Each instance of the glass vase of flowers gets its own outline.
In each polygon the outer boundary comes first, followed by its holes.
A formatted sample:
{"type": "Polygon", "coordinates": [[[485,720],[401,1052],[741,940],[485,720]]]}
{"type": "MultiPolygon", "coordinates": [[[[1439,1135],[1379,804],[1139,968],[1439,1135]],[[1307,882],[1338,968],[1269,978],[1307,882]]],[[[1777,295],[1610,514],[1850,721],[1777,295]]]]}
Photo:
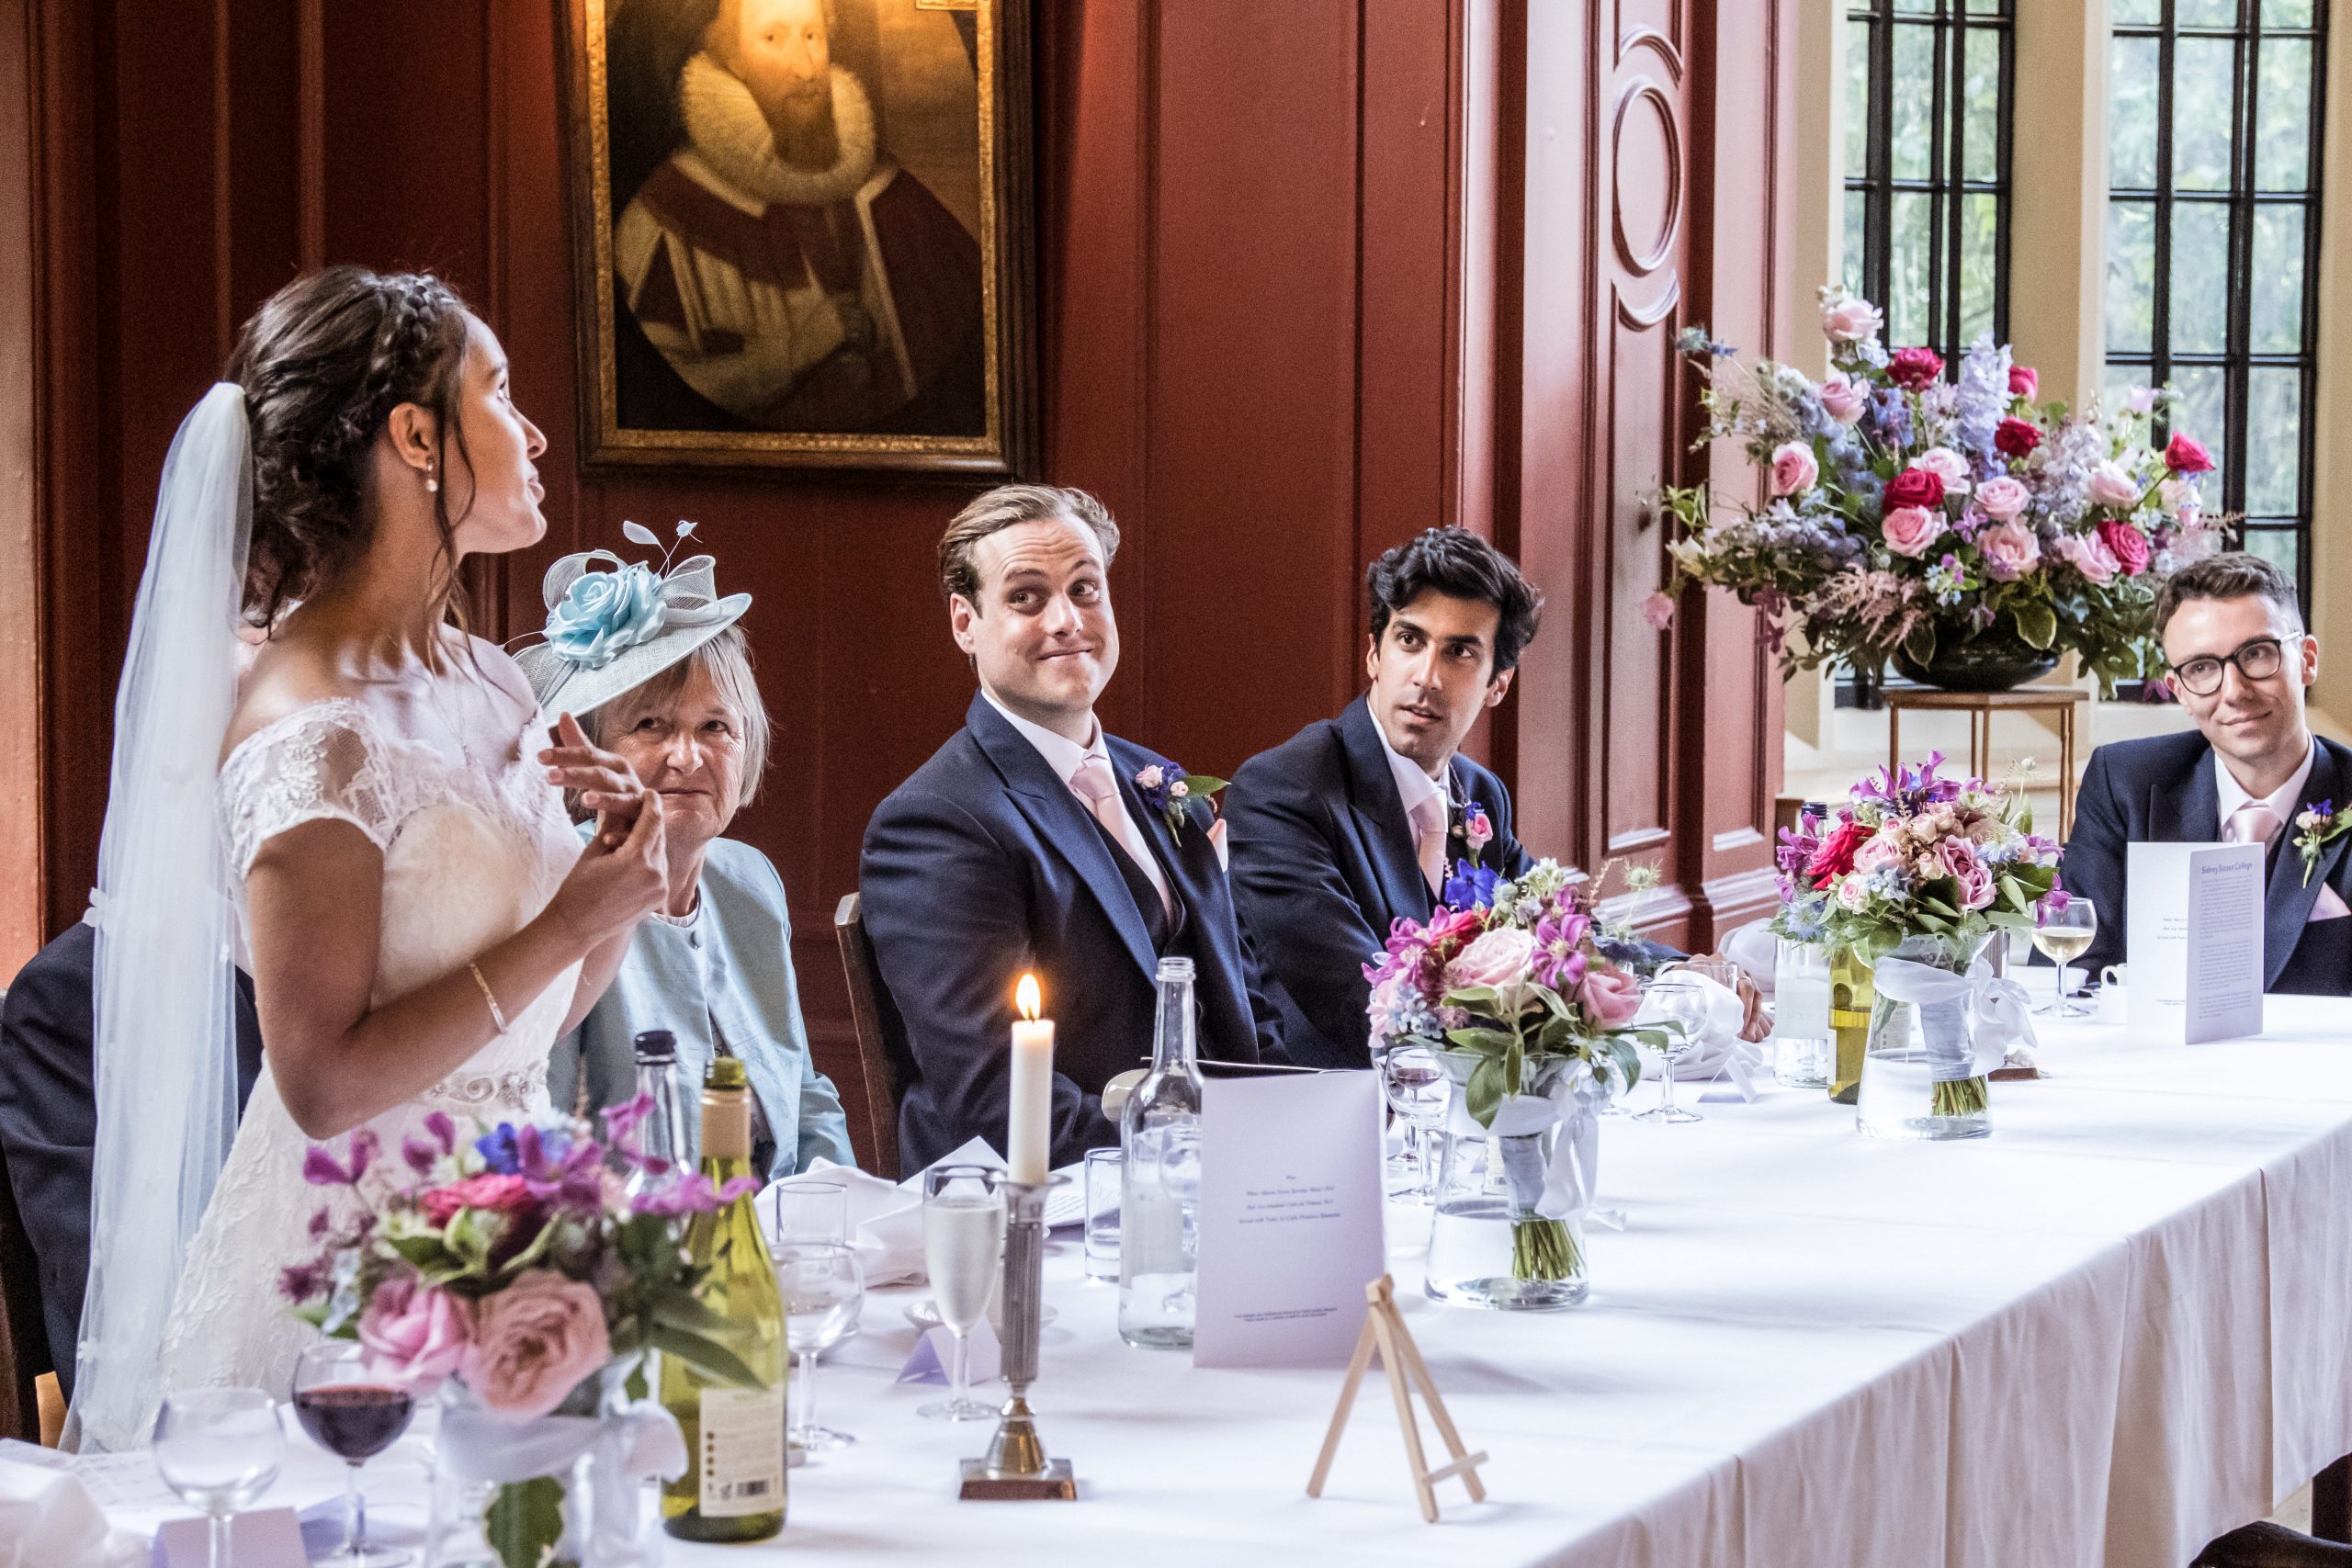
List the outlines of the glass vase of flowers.
{"type": "Polygon", "coordinates": [[[1589,1290],[1582,1231],[1597,1163],[1597,1109],[1639,1079],[1638,1039],[1663,1040],[1663,1031],[1630,1028],[1641,997],[1636,976],[1604,954],[1590,888],[1548,860],[1514,882],[1461,861],[1430,921],[1398,920],[1381,956],[1366,966],[1372,1033],[1387,1045],[1416,1043],[1430,1050],[1446,1072],[1452,1093],[1439,1141],[1439,1174],[1428,1258],[1427,1289],[1435,1299],[1502,1310],[1540,1310],[1576,1304],[1589,1290]]]}
{"type": "Polygon", "coordinates": [[[1995,975],[1982,956],[1995,933],[2031,928],[2046,902],[2062,908],[2066,896],[2057,884],[2058,844],[2032,833],[2030,812],[2022,795],[1979,781],[1939,778],[1942,756],[1933,752],[1922,765],[1880,771],[1860,782],[1823,817],[1808,813],[1782,834],[1778,862],[1782,906],[1772,925],[1782,937],[1825,942],[1841,956],[1871,971],[1870,1021],[1856,1100],[1858,1129],[1871,1135],[1920,1139],[1975,1138],[1990,1132],[1986,1076],[2012,1038],[2032,1038],[2022,987],[1995,975]]]}

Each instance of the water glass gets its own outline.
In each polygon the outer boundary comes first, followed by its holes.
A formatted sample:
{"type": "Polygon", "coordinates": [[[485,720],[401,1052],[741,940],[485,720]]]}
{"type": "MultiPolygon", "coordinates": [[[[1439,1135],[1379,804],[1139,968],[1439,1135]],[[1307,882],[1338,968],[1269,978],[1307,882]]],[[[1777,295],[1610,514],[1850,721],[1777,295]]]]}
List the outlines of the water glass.
{"type": "Polygon", "coordinates": [[[775,1269],[786,1315],[787,1348],[797,1358],[793,1393],[794,1414],[786,1434],[790,1442],[807,1451],[842,1447],[856,1441],[851,1435],[817,1425],[815,1418],[814,1378],[818,1357],[853,1333],[863,1307],[865,1292],[862,1267],[854,1247],[840,1241],[786,1241],[774,1249],[775,1269]]]}
{"type": "Polygon", "coordinates": [[[1429,1137],[1445,1114],[1449,1093],[1446,1077],[1433,1053],[1419,1045],[1398,1045],[1383,1054],[1378,1066],[1387,1103],[1406,1129],[1402,1154],[1391,1163],[1392,1173],[1402,1179],[1391,1187],[1391,1192],[1428,1202],[1434,1192],[1435,1175],[1429,1137]]]}
{"type": "Polygon", "coordinates": [[[1831,985],[1829,953],[1824,946],[1781,939],[1778,942],[1774,980],[1774,1067],[1777,1082],[1792,1088],[1826,1088],[1830,1080],[1832,1046],[1830,1019],[1831,985]]]}
{"type": "Polygon", "coordinates": [[[1664,1031],[1664,1043],[1657,1047],[1665,1062],[1660,1076],[1662,1100],[1658,1106],[1634,1115],[1636,1121],[1673,1123],[1693,1122],[1702,1119],[1698,1112],[1677,1107],[1674,1100],[1674,1071],[1680,1058],[1699,1041],[1710,1009],[1710,994],[1695,978],[1670,972],[1652,983],[1645,996],[1644,1016],[1664,1031]]]}
{"type": "Polygon", "coordinates": [[[971,1331],[984,1319],[999,1286],[1006,1222],[1005,1172],[998,1168],[967,1165],[937,1166],[925,1172],[923,1219],[926,1266],[935,1308],[954,1337],[951,1397],[919,1408],[920,1416],[955,1421],[994,1419],[997,1410],[970,1397],[968,1341],[971,1331]]]}
{"type": "Polygon", "coordinates": [[[772,1186],[768,1198],[770,1247],[798,1242],[847,1242],[847,1185],[835,1181],[795,1179],[772,1186]]]}
{"type": "Polygon", "coordinates": [[[1083,1167],[1085,1270],[1090,1280],[1116,1283],[1120,1266],[1120,1206],[1123,1174],[1123,1151],[1115,1146],[1087,1150],[1083,1167]]]}
{"type": "Polygon", "coordinates": [[[231,1568],[231,1520],[238,1509],[258,1498],[276,1479],[284,1453],[284,1436],[275,1398],[254,1388],[208,1388],[168,1394],[163,1402],[153,1431],[153,1451],[159,1474],[182,1499],[203,1509],[209,1518],[208,1568],[231,1568]]]}

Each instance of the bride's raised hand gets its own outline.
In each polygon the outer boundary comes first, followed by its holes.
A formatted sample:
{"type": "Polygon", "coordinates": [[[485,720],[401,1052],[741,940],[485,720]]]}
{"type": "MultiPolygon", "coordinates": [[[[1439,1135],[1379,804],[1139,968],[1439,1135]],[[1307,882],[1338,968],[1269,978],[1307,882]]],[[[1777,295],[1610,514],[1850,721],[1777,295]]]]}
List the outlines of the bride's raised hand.
{"type": "Polygon", "coordinates": [[[602,832],[586,846],[547,907],[548,915],[569,929],[579,944],[587,948],[627,931],[642,916],[662,906],[669,893],[665,819],[660,796],[647,792],[641,807],[617,844],[608,844],[602,832]]]}
{"type": "Polygon", "coordinates": [[[620,846],[650,795],[626,759],[591,743],[572,715],[560,715],[551,746],[539,751],[539,760],[548,769],[548,783],[575,793],[581,805],[598,816],[595,843],[609,850],[620,846]]]}

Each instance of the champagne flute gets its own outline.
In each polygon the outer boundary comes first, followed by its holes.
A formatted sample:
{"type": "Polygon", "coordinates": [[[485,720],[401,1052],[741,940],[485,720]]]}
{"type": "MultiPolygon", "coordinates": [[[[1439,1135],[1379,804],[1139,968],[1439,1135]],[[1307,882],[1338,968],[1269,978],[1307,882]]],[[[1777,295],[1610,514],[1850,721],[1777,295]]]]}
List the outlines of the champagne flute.
{"type": "Polygon", "coordinates": [[[292,1392],[297,1416],[311,1439],[346,1461],[345,1546],[328,1561],[341,1568],[387,1568],[410,1561],[407,1553],[371,1547],[366,1539],[365,1498],[360,1486],[360,1469],[368,1460],[385,1450],[407,1430],[414,1410],[413,1393],[369,1371],[362,1347],[352,1341],[329,1339],[307,1348],[297,1363],[292,1392]]]}
{"type": "Polygon", "coordinates": [[[969,1397],[968,1338],[973,1328],[985,1318],[999,1284],[1006,1220],[1003,1172],[996,1168],[965,1165],[935,1167],[925,1173],[923,1223],[926,1267],[938,1315],[954,1337],[951,1397],[919,1408],[920,1416],[954,1421],[994,1419],[998,1411],[969,1397]]]}
{"type": "Polygon", "coordinates": [[[1397,1045],[1381,1057],[1380,1069],[1385,1094],[1392,1110],[1405,1124],[1405,1144],[1397,1168],[1411,1177],[1410,1186],[1400,1190],[1426,1201],[1433,1190],[1434,1175],[1428,1154],[1428,1134],[1444,1111],[1448,1092],[1445,1077],[1433,1054],[1419,1045],[1397,1045]]]}
{"type": "Polygon", "coordinates": [[[1709,1009],[1708,990],[1694,977],[1667,974],[1652,983],[1645,994],[1644,1012],[1665,1032],[1665,1043],[1657,1047],[1665,1062],[1660,1076],[1662,1100],[1658,1106],[1636,1114],[1633,1120],[1668,1123],[1690,1122],[1703,1119],[1698,1112],[1676,1106],[1674,1099],[1674,1070],[1679,1060],[1699,1040],[1709,1009]]]}
{"type": "Polygon", "coordinates": [[[849,1336],[862,1310],[865,1292],[862,1267],[854,1247],[842,1242],[785,1240],[775,1249],[774,1258],[779,1292],[785,1306],[787,1346],[799,1360],[793,1393],[796,1410],[786,1437],[802,1450],[812,1451],[846,1446],[857,1440],[853,1436],[815,1424],[814,1376],[818,1356],[849,1336]]]}
{"type": "Polygon", "coordinates": [[[198,1389],[166,1395],[154,1427],[153,1450],[159,1474],[181,1498],[204,1509],[209,1519],[207,1568],[230,1568],[232,1518],[238,1508],[255,1500],[276,1479],[284,1453],[284,1435],[275,1400],[261,1389],[234,1387],[198,1389]]]}
{"type": "Polygon", "coordinates": [[[2088,948],[2098,932],[2098,915],[2091,898],[2071,895],[2062,908],[2053,911],[2046,899],[2041,906],[2032,935],[2033,945],[2057,965],[2056,997],[2048,1009],[2036,1009],[2061,1018],[2087,1017],[2089,1010],[2073,1005],[2067,990],[2068,964],[2088,948]]]}

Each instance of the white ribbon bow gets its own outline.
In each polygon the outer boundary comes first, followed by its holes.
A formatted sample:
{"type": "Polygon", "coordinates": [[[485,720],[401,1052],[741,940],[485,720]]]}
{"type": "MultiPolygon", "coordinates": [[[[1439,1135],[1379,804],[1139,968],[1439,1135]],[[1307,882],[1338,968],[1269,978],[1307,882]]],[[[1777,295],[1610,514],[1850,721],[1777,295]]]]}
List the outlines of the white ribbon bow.
{"type": "Polygon", "coordinates": [[[583,1568],[641,1568],[662,1560],[658,1532],[650,1539],[639,1514],[642,1481],[655,1476],[671,1481],[686,1472],[688,1459],[682,1429],[665,1408],[651,1400],[633,1402],[601,1416],[549,1416],[516,1424],[498,1417],[469,1398],[452,1401],[445,1409],[439,1435],[439,1457],[453,1472],[475,1480],[507,1483],[552,1475],[565,1480],[565,1532],[556,1555],[583,1563],[583,1568]],[[582,1455],[590,1456],[588,1498],[578,1496],[566,1473],[582,1455]]]}
{"type": "MultiPolygon", "coordinates": [[[[1878,996],[1925,1008],[1962,1004],[1971,1071],[1959,1077],[1982,1077],[2001,1066],[2011,1041],[2023,1040],[2029,1046],[2038,1044],[2030,1020],[2030,998],[2022,985],[1996,975],[1984,959],[1978,959],[1965,976],[1905,959],[1890,956],[1880,959],[1873,978],[1878,996]]],[[[1939,1062],[1938,1077],[1946,1077],[1939,1062]]]]}
{"type": "Polygon", "coordinates": [[[1533,1210],[1538,1216],[1580,1224],[1591,1210],[1598,1159],[1598,1121],[1594,1111],[1600,1091],[1589,1069],[1560,1072],[1541,1093],[1510,1095],[1498,1106],[1490,1126],[1481,1128],[1468,1111],[1465,1093],[1455,1092],[1448,1130],[1451,1137],[1485,1137],[1490,1145],[1490,1158],[1498,1166],[1504,1161],[1504,1138],[1532,1136],[1544,1137],[1545,1170],[1533,1210]]]}

